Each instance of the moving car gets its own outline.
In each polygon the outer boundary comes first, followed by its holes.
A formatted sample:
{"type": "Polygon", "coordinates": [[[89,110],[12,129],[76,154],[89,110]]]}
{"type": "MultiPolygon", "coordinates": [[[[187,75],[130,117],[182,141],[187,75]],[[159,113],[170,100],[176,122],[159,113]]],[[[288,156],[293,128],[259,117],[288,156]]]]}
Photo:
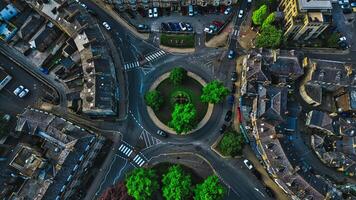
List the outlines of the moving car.
{"type": "Polygon", "coordinates": [[[254,169],[253,168],[253,166],[249,160],[246,159],[243,161],[246,167],[250,170],[254,169]]]}
{"type": "Polygon", "coordinates": [[[18,96],[20,92],[24,89],[24,86],[20,85],[20,86],[16,88],[13,92],[16,96],[18,96]]]}
{"type": "Polygon", "coordinates": [[[158,11],[156,7],[154,8],[153,9],[153,17],[156,17],[154,18],[158,17],[158,11]]]}
{"type": "Polygon", "coordinates": [[[168,137],[168,134],[165,132],[161,130],[157,130],[157,135],[159,135],[163,137],[168,137]]]}
{"type": "Polygon", "coordinates": [[[228,54],[228,58],[231,59],[235,58],[235,54],[234,50],[229,50],[228,54]]]}
{"type": "Polygon", "coordinates": [[[102,24],[107,30],[111,30],[111,28],[107,22],[103,22],[102,24]]]}
{"type": "Polygon", "coordinates": [[[231,75],[231,81],[236,82],[237,80],[237,73],[236,72],[232,72],[231,75]]]}
{"type": "Polygon", "coordinates": [[[243,16],[244,11],[242,10],[240,10],[239,13],[238,17],[240,18],[244,17],[243,16]]]}
{"type": "Polygon", "coordinates": [[[149,8],[148,13],[149,18],[152,18],[153,16],[153,12],[151,8],[150,10],[149,8]]]}
{"type": "Polygon", "coordinates": [[[229,122],[232,118],[232,111],[231,110],[227,111],[227,112],[225,116],[225,120],[224,118],[225,122],[229,122]]]}
{"type": "Polygon", "coordinates": [[[28,94],[29,90],[30,89],[25,88],[18,96],[21,98],[22,98],[28,94]]]}
{"type": "Polygon", "coordinates": [[[224,12],[225,15],[227,15],[231,13],[232,8],[230,7],[228,7],[224,12]]]}

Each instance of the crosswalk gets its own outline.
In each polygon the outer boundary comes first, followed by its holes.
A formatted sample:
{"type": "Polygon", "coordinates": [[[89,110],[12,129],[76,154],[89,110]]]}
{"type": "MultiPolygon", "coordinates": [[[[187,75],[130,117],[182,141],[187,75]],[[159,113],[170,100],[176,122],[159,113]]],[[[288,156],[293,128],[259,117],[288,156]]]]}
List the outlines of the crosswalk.
{"type": "Polygon", "coordinates": [[[166,53],[166,52],[162,50],[158,51],[157,51],[153,53],[151,53],[145,56],[145,59],[149,62],[151,62],[167,54],[166,53]]]}
{"type": "Polygon", "coordinates": [[[141,157],[138,153],[134,158],[133,161],[135,163],[140,167],[144,166],[143,165],[146,161],[142,158],[141,157]]]}
{"type": "Polygon", "coordinates": [[[133,69],[140,66],[140,63],[138,61],[134,61],[136,62],[127,63],[124,65],[124,69],[127,70],[133,69]]]}
{"type": "Polygon", "coordinates": [[[147,147],[148,147],[161,143],[161,140],[158,139],[154,137],[148,132],[145,130],[143,130],[140,135],[139,138],[140,139],[144,141],[146,146],[147,147]]]}
{"type": "Polygon", "coordinates": [[[120,151],[128,157],[130,157],[130,156],[133,152],[133,150],[131,149],[132,148],[124,144],[121,144],[120,148],[119,146],[119,151],[120,151]]]}

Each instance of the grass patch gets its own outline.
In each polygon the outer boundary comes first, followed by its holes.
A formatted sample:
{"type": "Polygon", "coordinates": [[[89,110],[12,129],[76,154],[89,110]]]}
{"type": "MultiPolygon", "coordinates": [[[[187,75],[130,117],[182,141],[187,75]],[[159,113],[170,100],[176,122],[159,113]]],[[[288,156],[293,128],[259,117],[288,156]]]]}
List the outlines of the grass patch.
{"type": "Polygon", "coordinates": [[[161,34],[160,39],[160,41],[161,45],[168,46],[168,47],[185,48],[194,48],[195,44],[195,35],[193,34],[182,35],[170,34],[161,34]]]}

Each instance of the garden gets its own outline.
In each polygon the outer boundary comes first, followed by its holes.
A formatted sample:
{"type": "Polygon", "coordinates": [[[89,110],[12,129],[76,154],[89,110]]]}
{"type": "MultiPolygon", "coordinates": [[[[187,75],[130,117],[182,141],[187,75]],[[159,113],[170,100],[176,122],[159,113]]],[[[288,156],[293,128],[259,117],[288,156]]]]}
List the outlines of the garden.
{"type": "Polygon", "coordinates": [[[195,44],[195,35],[193,34],[171,34],[161,34],[160,39],[161,46],[162,45],[169,47],[186,48],[194,48],[195,44]]]}
{"type": "Polygon", "coordinates": [[[171,128],[178,134],[184,134],[189,132],[196,128],[198,124],[205,116],[207,112],[209,104],[214,104],[222,102],[230,91],[219,81],[213,81],[203,86],[201,82],[198,81],[196,75],[189,74],[185,69],[178,67],[173,69],[169,72],[169,76],[159,83],[157,87],[152,89],[146,93],[144,98],[146,105],[152,108],[156,116],[162,123],[171,128]]]}
{"type": "Polygon", "coordinates": [[[114,197],[119,197],[118,199],[128,200],[129,199],[141,200],[160,199],[165,199],[170,200],[174,199],[178,200],[183,199],[208,200],[208,199],[215,200],[222,200],[227,192],[225,187],[220,182],[216,175],[211,175],[204,179],[196,174],[192,169],[182,165],[167,163],[162,163],[157,165],[152,168],[137,168],[127,175],[124,182],[121,182],[110,188],[102,195],[101,200],[106,200],[117,199],[114,197]]]}

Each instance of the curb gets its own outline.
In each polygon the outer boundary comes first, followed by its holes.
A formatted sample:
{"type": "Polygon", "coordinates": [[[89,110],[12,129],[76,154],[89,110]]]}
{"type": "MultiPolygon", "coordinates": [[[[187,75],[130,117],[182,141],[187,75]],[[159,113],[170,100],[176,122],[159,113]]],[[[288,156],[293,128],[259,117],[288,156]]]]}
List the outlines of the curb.
{"type": "MultiPolygon", "coordinates": [[[[149,116],[156,126],[168,133],[177,135],[177,133],[171,128],[161,122],[157,117],[153,110],[148,106],[146,106],[147,111],[149,115],[149,116]]],[[[213,112],[214,105],[209,103],[207,111],[203,119],[198,123],[197,128],[194,129],[182,135],[187,135],[192,133],[198,130],[204,126],[207,123],[211,116],[213,112]]],[[[167,72],[162,75],[156,79],[156,81],[150,86],[149,91],[156,89],[161,82],[165,80],[169,77],[170,72],[167,72]]],[[[187,75],[197,81],[202,85],[205,86],[207,83],[199,76],[194,73],[188,71],[187,75]]]]}

